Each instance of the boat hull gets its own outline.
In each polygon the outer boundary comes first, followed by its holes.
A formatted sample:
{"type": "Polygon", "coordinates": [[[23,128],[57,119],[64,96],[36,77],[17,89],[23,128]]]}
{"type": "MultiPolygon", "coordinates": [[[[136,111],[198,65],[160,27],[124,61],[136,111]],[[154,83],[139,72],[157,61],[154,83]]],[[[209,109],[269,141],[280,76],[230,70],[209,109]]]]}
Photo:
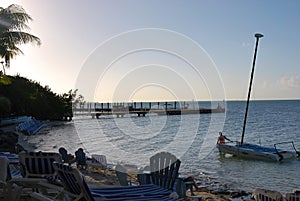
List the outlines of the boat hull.
{"type": "Polygon", "coordinates": [[[241,145],[237,145],[229,143],[226,143],[222,144],[217,144],[217,147],[221,153],[227,154],[231,154],[231,155],[243,158],[259,160],[270,161],[275,161],[289,160],[297,158],[297,153],[295,152],[289,151],[285,151],[277,150],[277,151],[273,148],[262,147],[258,145],[249,144],[241,145]]]}

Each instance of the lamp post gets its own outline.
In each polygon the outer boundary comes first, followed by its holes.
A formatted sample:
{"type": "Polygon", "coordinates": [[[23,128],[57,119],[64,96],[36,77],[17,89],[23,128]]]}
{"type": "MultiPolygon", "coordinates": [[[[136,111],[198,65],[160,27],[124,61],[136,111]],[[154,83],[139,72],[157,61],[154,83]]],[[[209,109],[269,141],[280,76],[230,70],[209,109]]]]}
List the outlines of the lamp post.
{"type": "Polygon", "coordinates": [[[263,35],[259,33],[257,33],[255,34],[256,42],[254,56],[253,61],[251,74],[249,88],[248,93],[246,106],[246,110],[245,114],[243,127],[241,141],[241,146],[243,143],[244,139],[244,135],[246,126],[248,111],[249,103],[251,92],[253,79],[254,73],[255,64],[256,60],[257,52],[258,47],[259,39],[263,37],[263,35]]]}

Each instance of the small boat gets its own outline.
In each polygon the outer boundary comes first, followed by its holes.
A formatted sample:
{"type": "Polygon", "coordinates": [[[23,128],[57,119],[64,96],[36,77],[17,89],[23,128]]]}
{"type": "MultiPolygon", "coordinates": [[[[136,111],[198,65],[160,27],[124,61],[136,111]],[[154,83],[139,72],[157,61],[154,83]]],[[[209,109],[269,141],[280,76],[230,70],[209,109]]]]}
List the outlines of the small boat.
{"type": "Polygon", "coordinates": [[[289,141],[291,142],[284,142],[285,143],[291,143],[294,149],[294,151],[286,151],[281,149],[277,149],[275,145],[282,144],[284,143],[280,143],[274,144],[274,147],[266,147],[254,144],[245,143],[241,144],[235,144],[229,143],[217,144],[217,146],[220,152],[243,158],[250,159],[258,160],[271,161],[279,161],[286,160],[295,159],[300,156],[299,155],[300,153],[295,149],[293,141],[289,141]]]}
{"type": "Polygon", "coordinates": [[[264,147],[256,144],[244,143],[244,135],[246,126],[248,110],[250,97],[254,72],[255,62],[257,53],[257,49],[259,40],[264,35],[256,33],[258,34],[255,34],[256,42],[255,50],[254,55],[249,87],[247,100],[246,109],[244,120],[241,142],[233,142],[231,141],[227,143],[218,140],[217,147],[220,153],[227,154],[231,154],[231,155],[248,159],[260,160],[271,161],[279,161],[286,160],[295,159],[300,157],[300,152],[296,150],[293,141],[287,142],[283,142],[275,144],[274,143],[274,147],[264,147]],[[280,144],[284,144],[287,143],[291,143],[293,148],[292,152],[290,151],[279,149],[278,150],[276,146],[280,144]]]}

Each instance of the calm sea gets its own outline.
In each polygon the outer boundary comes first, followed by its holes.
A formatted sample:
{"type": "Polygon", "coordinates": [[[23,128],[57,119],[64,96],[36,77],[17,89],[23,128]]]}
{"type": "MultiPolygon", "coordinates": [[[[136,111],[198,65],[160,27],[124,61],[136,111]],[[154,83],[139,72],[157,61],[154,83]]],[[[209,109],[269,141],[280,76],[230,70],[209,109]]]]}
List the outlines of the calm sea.
{"type": "MultiPolygon", "coordinates": [[[[243,189],[251,191],[256,187],[272,189],[284,193],[300,187],[300,160],[281,162],[269,162],[249,160],[220,156],[215,146],[219,131],[232,140],[240,140],[246,103],[245,101],[227,101],[220,104],[226,107],[226,112],[221,114],[182,115],[166,116],[149,115],[145,117],[127,116],[123,118],[114,118],[110,116],[104,116],[99,119],[93,119],[89,116],[75,116],[74,121],[61,126],[52,127],[49,132],[30,137],[30,142],[36,143],[38,150],[49,151],[57,151],[59,147],[63,146],[72,153],[80,147],[84,148],[88,155],[95,154],[103,154],[107,156],[108,162],[113,163],[121,162],[142,167],[148,164],[150,156],[159,151],[169,151],[182,160],[180,171],[183,175],[193,175],[197,177],[207,176],[229,185],[233,188],[243,189]]],[[[285,100],[283,101],[251,101],[248,116],[245,138],[245,142],[254,143],[269,146],[279,142],[293,141],[297,150],[300,150],[300,100],[285,100]]],[[[217,103],[199,102],[200,107],[215,107],[217,103]]],[[[278,146],[292,150],[291,144],[278,146]]],[[[188,107],[195,107],[191,103],[188,107]]]]}

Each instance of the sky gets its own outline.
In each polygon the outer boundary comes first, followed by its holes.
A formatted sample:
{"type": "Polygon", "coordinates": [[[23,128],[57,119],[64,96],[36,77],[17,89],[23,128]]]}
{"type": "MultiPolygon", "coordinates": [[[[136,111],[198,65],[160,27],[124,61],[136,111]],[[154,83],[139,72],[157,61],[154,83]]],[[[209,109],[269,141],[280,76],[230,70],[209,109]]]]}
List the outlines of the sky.
{"type": "Polygon", "coordinates": [[[294,0],[281,1],[275,0],[271,2],[258,0],[250,1],[228,0],[195,1],[161,0],[91,0],[87,1],[73,0],[1,0],[0,6],[4,8],[12,4],[20,4],[33,19],[29,24],[31,33],[42,40],[42,46],[27,44],[20,47],[25,54],[15,57],[11,62],[11,66],[7,74],[14,75],[18,74],[38,82],[43,86],[48,86],[56,93],[61,94],[76,89],[89,101],[105,102],[132,101],[195,100],[246,100],[255,44],[254,33],[261,33],[265,36],[259,40],[252,94],[253,100],[286,99],[300,99],[300,1],[294,0]]]}

